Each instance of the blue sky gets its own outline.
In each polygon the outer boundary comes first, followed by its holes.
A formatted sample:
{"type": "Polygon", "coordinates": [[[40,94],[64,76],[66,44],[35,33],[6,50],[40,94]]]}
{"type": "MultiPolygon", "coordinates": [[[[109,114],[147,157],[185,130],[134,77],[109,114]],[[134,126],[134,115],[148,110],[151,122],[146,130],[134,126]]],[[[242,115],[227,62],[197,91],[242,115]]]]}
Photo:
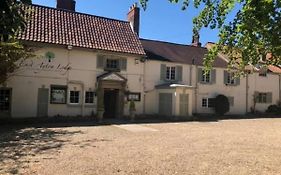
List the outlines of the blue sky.
{"type": "MultiPolygon", "coordinates": [[[[186,44],[190,44],[192,39],[192,21],[193,17],[197,15],[199,11],[191,7],[184,11],[181,10],[181,4],[173,4],[166,0],[162,0],[159,4],[159,0],[150,0],[146,12],[142,8],[141,10],[140,37],[143,38],[158,40],[172,42],[186,44]]],[[[76,0],[76,11],[83,13],[91,14],[115,19],[126,20],[126,16],[130,6],[139,0],[118,0],[120,1],[112,0],[76,0]]],[[[204,29],[200,32],[200,40],[204,46],[204,44],[209,41],[215,42],[219,39],[217,38],[218,30],[204,29]]],[[[33,4],[37,4],[52,7],[56,7],[56,0],[32,0],[33,4]]]]}

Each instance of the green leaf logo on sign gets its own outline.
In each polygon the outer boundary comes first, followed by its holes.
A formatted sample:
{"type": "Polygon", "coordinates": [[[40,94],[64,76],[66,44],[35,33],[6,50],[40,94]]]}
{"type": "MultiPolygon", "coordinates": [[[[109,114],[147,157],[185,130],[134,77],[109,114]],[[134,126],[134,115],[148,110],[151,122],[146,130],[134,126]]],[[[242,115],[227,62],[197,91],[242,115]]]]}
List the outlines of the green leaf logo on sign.
{"type": "Polygon", "coordinates": [[[46,52],[45,55],[45,56],[49,61],[50,62],[55,58],[55,54],[54,53],[49,51],[50,52],[46,52]]]}

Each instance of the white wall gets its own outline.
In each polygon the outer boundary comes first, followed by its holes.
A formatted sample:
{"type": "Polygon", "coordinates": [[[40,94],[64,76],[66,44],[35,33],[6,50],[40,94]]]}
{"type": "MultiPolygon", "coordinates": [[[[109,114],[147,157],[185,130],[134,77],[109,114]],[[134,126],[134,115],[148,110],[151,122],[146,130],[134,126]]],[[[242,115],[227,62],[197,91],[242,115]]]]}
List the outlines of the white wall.
{"type": "MultiPolygon", "coordinates": [[[[96,77],[104,72],[103,70],[98,70],[96,67],[97,52],[91,50],[81,49],[75,49],[69,50],[62,48],[48,46],[39,49],[36,52],[37,57],[26,61],[21,65],[22,67],[7,81],[7,87],[12,87],[12,108],[11,115],[16,118],[23,117],[37,117],[37,98],[38,88],[49,88],[49,94],[51,85],[68,85],[68,91],[75,88],[80,91],[80,97],[82,92],[82,91],[95,90],[96,88],[96,77]],[[49,62],[44,56],[46,52],[53,52],[56,57],[49,62]],[[68,65],[72,68],[69,70],[65,70],[61,68],[68,65]]],[[[143,63],[135,64],[135,58],[140,58],[138,57],[122,54],[120,55],[127,58],[127,71],[122,71],[121,74],[128,79],[128,90],[132,92],[140,92],[143,96],[143,63]]],[[[94,105],[86,105],[82,108],[82,99],[80,100],[81,104],[77,105],[63,104],[49,104],[48,115],[53,116],[57,115],[70,116],[82,115],[84,110],[84,115],[90,115],[94,112],[96,112],[96,96],[94,105]]],[[[143,101],[139,102],[136,102],[137,113],[143,113],[143,101]]],[[[128,109],[123,111],[128,115],[128,109]]],[[[102,52],[102,53],[111,54],[113,53],[102,52]]],[[[128,108],[128,105],[124,106],[128,108]]]]}
{"type": "Polygon", "coordinates": [[[254,102],[253,100],[254,96],[254,91],[267,93],[268,92],[272,92],[272,103],[256,103],[256,110],[261,112],[265,112],[269,105],[276,104],[278,103],[280,96],[279,75],[277,74],[269,73],[268,72],[266,77],[260,76],[259,77],[259,73],[254,73],[249,75],[249,94],[248,99],[249,103],[248,110],[249,112],[252,106],[253,108],[254,102]]]}
{"type": "MultiPolygon", "coordinates": [[[[213,84],[202,84],[198,82],[198,72],[197,68],[203,68],[199,66],[181,64],[159,61],[151,60],[147,60],[145,67],[145,79],[146,105],[146,114],[158,114],[158,101],[157,90],[155,88],[156,84],[157,85],[166,83],[160,80],[160,74],[161,64],[166,64],[166,66],[176,66],[181,65],[183,68],[183,80],[180,84],[190,85],[196,88],[190,92],[193,96],[192,101],[192,109],[194,113],[213,113],[213,109],[207,108],[202,107],[202,98],[214,98],[217,94],[222,94],[226,96],[234,97],[234,105],[230,107],[230,111],[226,114],[244,114],[247,112],[250,112],[250,108],[252,105],[252,101],[251,96],[255,91],[268,92],[272,92],[273,96],[273,104],[276,104],[279,99],[280,88],[279,81],[279,75],[275,74],[269,73],[267,77],[261,77],[256,73],[249,76],[248,87],[249,85],[248,104],[248,111],[247,110],[246,97],[247,99],[246,90],[246,77],[240,77],[240,85],[234,86],[224,84],[224,72],[227,68],[221,68],[215,67],[216,71],[216,82],[213,84]],[[191,82],[189,81],[191,76],[191,82]]],[[[270,104],[257,104],[256,109],[264,112],[270,104]]]]}
{"type": "Polygon", "coordinates": [[[234,106],[230,106],[230,110],[227,114],[242,114],[246,113],[246,78],[242,77],[240,77],[240,85],[234,86],[224,84],[224,70],[226,70],[227,69],[219,68],[213,68],[216,69],[216,83],[214,84],[204,84],[198,83],[197,98],[197,113],[213,113],[213,110],[210,108],[206,108],[202,107],[202,98],[213,98],[217,96],[218,94],[222,94],[226,96],[230,96],[234,97],[234,106]]]}

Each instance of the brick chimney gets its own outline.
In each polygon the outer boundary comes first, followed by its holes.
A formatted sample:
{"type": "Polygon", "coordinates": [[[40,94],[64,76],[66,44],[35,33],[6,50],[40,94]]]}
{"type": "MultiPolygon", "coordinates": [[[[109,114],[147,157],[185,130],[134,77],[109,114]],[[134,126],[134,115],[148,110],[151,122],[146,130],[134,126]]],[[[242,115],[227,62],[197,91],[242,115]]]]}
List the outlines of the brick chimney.
{"type": "Polygon", "coordinates": [[[127,15],[127,19],[130,23],[132,29],[139,37],[139,33],[140,17],[140,9],[141,8],[137,7],[137,3],[136,3],[131,6],[127,15]]]}
{"type": "Polygon", "coordinates": [[[62,9],[71,11],[75,11],[75,4],[76,4],[75,0],[57,0],[57,9],[62,9]]]}
{"type": "Polygon", "coordinates": [[[198,31],[193,31],[192,42],[191,44],[192,46],[201,47],[202,44],[200,42],[200,36],[198,31]]]}

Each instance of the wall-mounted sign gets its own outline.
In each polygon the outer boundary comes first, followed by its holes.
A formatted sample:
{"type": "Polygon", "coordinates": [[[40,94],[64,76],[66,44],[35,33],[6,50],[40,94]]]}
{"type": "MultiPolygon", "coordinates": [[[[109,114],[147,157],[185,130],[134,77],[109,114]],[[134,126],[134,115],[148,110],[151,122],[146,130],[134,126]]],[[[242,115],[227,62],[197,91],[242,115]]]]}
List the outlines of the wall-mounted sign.
{"type": "Polygon", "coordinates": [[[18,65],[20,68],[27,69],[32,69],[35,74],[39,73],[43,71],[55,72],[59,72],[61,75],[65,75],[70,69],[71,71],[71,67],[70,63],[59,63],[58,60],[55,62],[53,62],[54,58],[55,58],[55,54],[51,52],[46,52],[44,56],[38,56],[35,58],[27,59],[20,61],[18,65]]]}
{"type": "Polygon", "coordinates": [[[51,104],[66,104],[67,92],[67,87],[65,86],[60,86],[52,85],[51,88],[51,101],[50,99],[51,104]]]}
{"type": "Polygon", "coordinates": [[[129,92],[127,95],[127,100],[130,101],[141,101],[141,93],[133,92],[129,92]]]}

